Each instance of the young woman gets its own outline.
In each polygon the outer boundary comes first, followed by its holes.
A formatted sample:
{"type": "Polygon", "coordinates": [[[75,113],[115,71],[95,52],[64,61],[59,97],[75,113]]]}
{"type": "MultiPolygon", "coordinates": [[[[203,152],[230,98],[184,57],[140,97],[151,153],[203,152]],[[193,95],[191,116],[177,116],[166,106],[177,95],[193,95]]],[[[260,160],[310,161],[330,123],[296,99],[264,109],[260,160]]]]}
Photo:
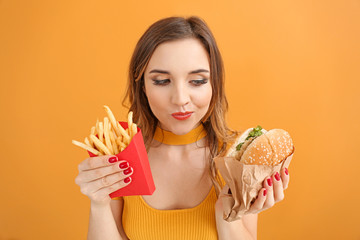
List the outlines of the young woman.
{"type": "Polygon", "coordinates": [[[170,17],[158,21],[149,27],[137,44],[130,63],[128,87],[123,104],[128,100],[130,104],[130,109],[134,114],[134,121],[141,128],[156,188],[154,195],[130,196],[111,199],[108,194],[131,183],[132,168],[126,160],[118,159],[114,156],[103,156],[85,159],[79,166],[79,173],[75,182],[80,186],[81,192],[90,198],[91,204],[88,239],[197,239],[257,239],[257,214],[283,199],[289,180],[288,172],[283,171],[268,177],[248,213],[242,219],[230,223],[223,220],[223,211],[221,197],[228,189],[215,167],[213,159],[216,155],[224,153],[239,133],[228,128],[225,121],[225,116],[228,106],[224,88],[224,70],[221,56],[212,33],[204,21],[197,17],[182,18],[178,17],[170,17]]]}

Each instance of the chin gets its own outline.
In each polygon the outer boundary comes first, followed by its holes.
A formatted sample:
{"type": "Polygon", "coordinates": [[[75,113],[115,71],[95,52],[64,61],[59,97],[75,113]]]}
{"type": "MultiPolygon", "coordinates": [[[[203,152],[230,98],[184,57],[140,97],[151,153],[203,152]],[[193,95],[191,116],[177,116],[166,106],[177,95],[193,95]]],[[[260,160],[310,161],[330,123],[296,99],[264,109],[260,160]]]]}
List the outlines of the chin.
{"type": "Polygon", "coordinates": [[[177,135],[183,135],[188,133],[196,127],[197,127],[198,123],[199,122],[190,122],[192,123],[188,122],[190,123],[185,123],[183,124],[179,123],[178,126],[174,127],[172,130],[173,133],[177,135]]]}
{"type": "Polygon", "coordinates": [[[162,128],[173,133],[174,134],[179,135],[183,135],[188,133],[189,132],[197,126],[197,123],[189,122],[182,122],[175,119],[173,120],[175,121],[170,121],[167,125],[161,124],[162,128]]]}

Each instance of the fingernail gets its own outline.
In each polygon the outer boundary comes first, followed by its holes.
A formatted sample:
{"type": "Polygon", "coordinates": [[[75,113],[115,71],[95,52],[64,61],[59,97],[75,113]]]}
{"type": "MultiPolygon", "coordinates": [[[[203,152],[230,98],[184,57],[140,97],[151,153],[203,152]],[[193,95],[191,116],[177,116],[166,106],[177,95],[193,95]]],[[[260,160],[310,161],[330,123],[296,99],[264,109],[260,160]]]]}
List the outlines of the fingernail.
{"type": "Polygon", "coordinates": [[[288,174],[288,170],[289,169],[285,168],[285,174],[288,175],[289,173],[288,174]]]}
{"type": "Polygon", "coordinates": [[[131,178],[129,177],[128,177],[124,179],[125,184],[126,183],[130,182],[131,178]]]}
{"type": "Polygon", "coordinates": [[[265,189],[263,193],[263,196],[266,196],[267,192],[267,189],[265,189]]]}
{"type": "Polygon", "coordinates": [[[280,176],[278,172],[276,172],[275,177],[276,180],[279,181],[280,181],[280,176]]]}
{"type": "Polygon", "coordinates": [[[124,162],[122,163],[118,166],[122,169],[124,169],[128,167],[129,166],[128,162],[124,162]]]}
{"type": "Polygon", "coordinates": [[[267,178],[267,182],[269,186],[272,186],[272,179],[270,177],[268,180],[267,178]]]}
{"type": "Polygon", "coordinates": [[[125,170],[124,173],[126,175],[130,174],[132,172],[132,168],[129,168],[125,170]]]}
{"type": "Polygon", "coordinates": [[[114,157],[110,157],[108,160],[110,164],[111,163],[117,162],[118,159],[117,156],[112,156],[114,157]]]}

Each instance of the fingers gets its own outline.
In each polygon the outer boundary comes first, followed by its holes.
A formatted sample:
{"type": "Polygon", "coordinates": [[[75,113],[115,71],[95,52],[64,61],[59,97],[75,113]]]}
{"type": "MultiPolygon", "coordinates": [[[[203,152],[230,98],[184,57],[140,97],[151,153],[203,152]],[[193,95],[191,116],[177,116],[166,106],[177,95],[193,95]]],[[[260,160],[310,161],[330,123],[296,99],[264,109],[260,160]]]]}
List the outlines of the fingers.
{"type": "Polygon", "coordinates": [[[103,156],[92,157],[88,158],[81,162],[78,166],[79,171],[84,171],[110,165],[118,160],[117,156],[109,155],[101,155],[103,156]]]}
{"type": "Polygon", "coordinates": [[[288,188],[289,181],[290,179],[289,172],[287,168],[282,168],[280,172],[283,185],[284,190],[288,188]]]}
{"type": "Polygon", "coordinates": [[[257,213],[269,208],[273,206],[275,202],[274,198],[273,189],[273,184],[272,177],[268,177],[264,180],[263,184],[263,188],[259,191],[257,198],[253,204],[251,205],[250,210],[249,208],[250,213],[257,213]]]}
{"type": "Polygon", "coordinates": [[[100,197],[104,196],[108,196],[111,193],[115,191],[125,187],[130,184],[132,180],[130,176],[129,176],[106,187],[102,188],[95,192],[90,195],[92,195],[91,198],[95,200],[100,197]]]}
{"type": "Polygon", "coordinates": [[[130,184],[131,182],[131,177],[130,177],[133,173],[133,169],[126,160],[122,160],[118,161],[117,156],[107,155],[103,156],[86,158],[83,162],[79,164],[79,174],[75,179],[75,183],[80,186],[80,190],[83,194],[88,196],[92,201],[101,202],[109,200],[109,194],[130,184]]]}
{"type": "Polygon", "coordinates": [[[121,161],[111,164],[112,165],[102,167],[80,172],[77,178],[76,177],[76,182],[78,183],[90,182],[104,177],[111,174],[122,171],[128,168],[129,167],[129,163],[125,160],[121,160],[121,161]]]}
{"type": "Polygon", "coordinates": [[[263,188],[259,191],[257,199],[255,201],[251,206],[248,212],[248,213],[252,213],[255,214],[263,210],[263,207],[266,200],[267,190],[266,188],[263,188]]]}
{"type": "Polygon", "coordinates": [[[229,187],[227,183],[222,189],[219,195],[219,196],[226,195],[227,195],[230,188],[229,187]]]}
{"type": "Polygon", "coordinates": [[[282,180],[281,181],[280,174],[277,172],[272,175],[273,183],[274,187],[273,185],[274,201],[275,203],[283,200],[284,198],[284,192],[282,180]]]}
{"type": "Polygon", "coordinates": [[[275,204],[274,195],[273,185],[273,181],[272,177],[267,177],[263,183],[263,185],[266,189],[267,190],[266,199],[264,203],[263,209],[267,209],[271,207],[275,204]]]}
{"type": "Polygon", "coordinates": [[[284,198],[284,191],[287,187],[289,182],[289,177],[288,170],[289,169],[285,168],[280,170],[281,175],[280,176],[279,172],[275,172],[272,176],[267,179],[266,180],[266,185],[264,180],[264,187],[271,187],[269,190],[269,194],[266,201],[264,205],[267,208],[271,207],[276,203],[283,200],[284,198]]]}
{"type": "MultiPolygon", "coordinates": [[[[132,180],[130,176],[132,173],[127,177],[115,182],[105,187],[101,188],[96,191],[90,192],[91,193],[86,192],[86,188],[81,188],[81,192],[86,195],[90,198],[92,202],[104,202],[109,201],[111,200],[109,194],[113,192],[123,188],[130,184],[132,180]]],[[[113,181],[113,179],[107,179],[105,184],[110,183],[108,182],[113,181]]],[[[112,177],[108,177],[106,178],[110,178],[112,177]]],[[[100,181],[102,181],[101,178],[100,181]]]]}
{"type": "Polygon", "coordinates": [[[284,199],[284,190],[288,187],[289,181],[289,173],[287,168],[285,168],[280,170],[280,173],[276,172],[269,177],[264,180],[263,184],[263,188],[259,190],[258,195],[254,202],[252,204],[248,212],[249,213],[258,213],[266,209],[270,208],[276,203],[284,199]]]}
{"type": "Polygon", "coordinates": [[[125,181],[125,179],[129,177],[133,174],[133,170],[131,166],[127,168],[122,170],[120,168],[119,171],[105,176],[84,184],[84,185],[81,189],[81,190],[84,194],[89,196],[96,193],[101,195],[105,194],[105,195],[115,191],[126,186],[130,183],[131,178],[125,181]]]}
{"type": "Polygon", "coordinates": [[[216,200],[215,209],[216,213],[221,213],[222,216],[223,204],[222,198],[226,198],[228,194],[228,192],[230,189],[227,183],[222,189],[220,193],[217,202],[216,200]]]}

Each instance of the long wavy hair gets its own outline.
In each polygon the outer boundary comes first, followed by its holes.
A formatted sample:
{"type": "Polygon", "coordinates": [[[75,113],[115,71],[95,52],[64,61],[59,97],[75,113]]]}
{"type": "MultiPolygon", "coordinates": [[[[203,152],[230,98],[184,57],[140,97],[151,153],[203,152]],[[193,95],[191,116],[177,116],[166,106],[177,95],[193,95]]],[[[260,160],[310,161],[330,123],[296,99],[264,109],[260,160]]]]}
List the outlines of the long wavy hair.
{"type": "Polygon", "coordinates": [[[188,38],[194,38],[200,40],[209,55],[210,75],[210,82],[212,85],[212,96],[209,107],[207,112],[201,121],[207,133],[206,140],[206,145],[210,150],[210,164],[209,173],[218,196],[223,185],[215,165],[213,158],[218,155],[224,153],[230,143],[238,133],[227,126],[225,119],[226,112],[228,111],[228,104],[224,87],[224,68],[222,58],[214,37],[204,20],[196,16],[192,16],[187,18],[179,17],[170,17],[162,19],[152,24],[139,39],[134,51],[130,62],[128,80],[126,92],[122,105],[133,112],[133,119],[138,125],[142,132],[147,150],[153,138],[158,123],[158,119],[154,115],[151,110],[146,96],[143,90],[144,84],[144,73],[150,59],[157,46],[164,42],[188,38]],[[130,105],[125,105],[128,99],[130,105]]]}

